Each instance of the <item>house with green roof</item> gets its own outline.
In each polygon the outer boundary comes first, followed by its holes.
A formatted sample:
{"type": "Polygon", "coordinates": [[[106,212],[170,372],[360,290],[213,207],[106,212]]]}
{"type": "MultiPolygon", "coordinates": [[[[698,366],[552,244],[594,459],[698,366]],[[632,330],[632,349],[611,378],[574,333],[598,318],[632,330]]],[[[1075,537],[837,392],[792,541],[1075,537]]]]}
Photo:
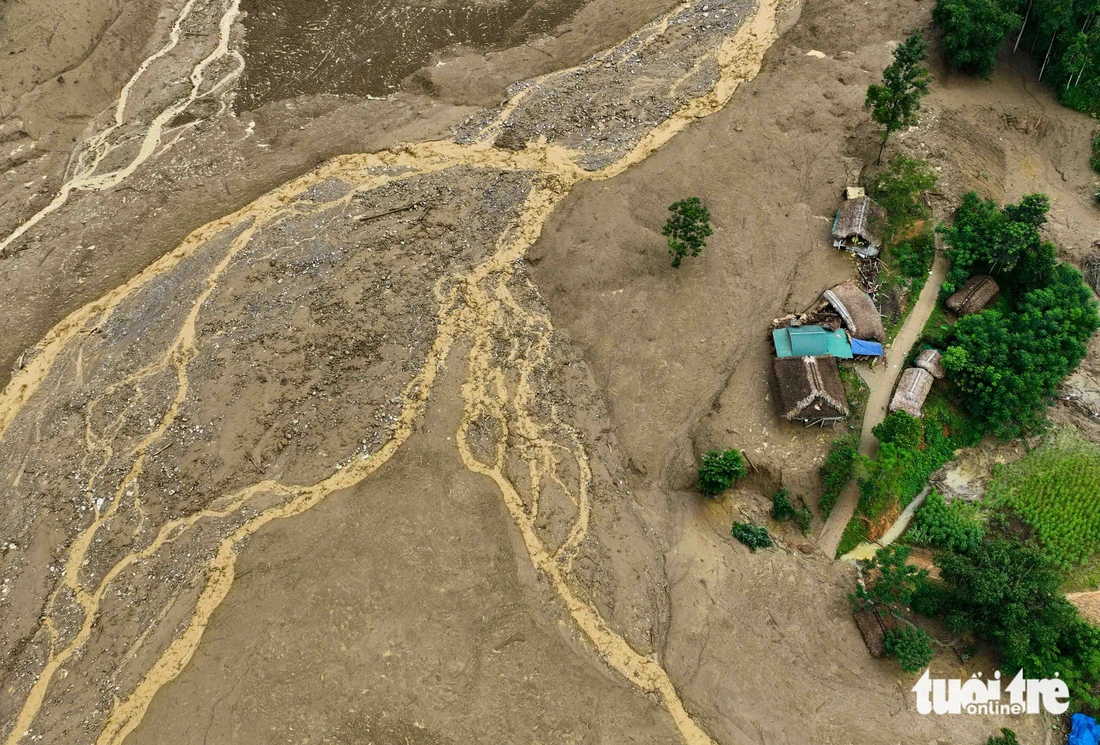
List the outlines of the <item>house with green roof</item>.
{"type": "Polygon", "coordinates": [[[851,359],[853,355],[850,341],[842,328],[832,332],[818,325],[801,326],[776,329],[772,332],[777,358],[794,357],[807,357],[830,356],[843,359],[851,359]]]}

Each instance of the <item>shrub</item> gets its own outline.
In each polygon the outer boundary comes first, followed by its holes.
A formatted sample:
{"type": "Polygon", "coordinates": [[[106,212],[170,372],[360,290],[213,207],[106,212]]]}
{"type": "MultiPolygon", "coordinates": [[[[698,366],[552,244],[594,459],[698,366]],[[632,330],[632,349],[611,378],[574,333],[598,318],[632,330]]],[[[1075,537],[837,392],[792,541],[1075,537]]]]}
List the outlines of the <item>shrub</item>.
{"type": "Polygon", "coordinates": [[[894,245],[889,249],[898,268],[905,277],[916,280],[925,280],[934,260],[935,250],[935,240],[932,232],[925,230],[894,245]]]}
{"type": "Polygon", "coordinates": [[[886,632],[884,642],[885,649],[888,656],[897,659],[903,671],[910,673],[915,673],[926,667],[934,656],[931,638],[923,629],[906,627],[892,630],[886,632]]]}
{"type": "Polygon", "coordinates": [[[828,456],[818,471],[823,485],[823,491],[819,504],[823,517],[828,518],[837,501],[842,490],[854,477],[858,451],[858,438],[854,435],[845,435],[832,442],[828,456]]]}
{"type": "Polygon", "coordinates": [[[771,513],[773,518],[780,521],[788,520],[795,516],[796,511],[791,501],[791,493],[786,487],[782,487],[775,491],[773,495],[771,513]]]}
{"type": "Polygon", "coordinates": [[[755,552],[758,548],[769,548],[774,545],[766,529],[763,527],[746,523],[735,522],[732,527],[731,534],[739,541],[755,552]]]}
{"type": "Polygon", "coordinates": [[[912,525],[907,534],[910,542],[960,552],[967,552],[976,548],[984,539],[984,530],[971,518],[963,513],[966,508],[965,502],[957,501],[949,505],[938,491],[932,491],[917,511],[912,525]]]}
{"type": "Polygon", "coordinates": [[[796,523],[803,534],[808,533],[812,520],[812,515],[805,505],[797,508],[793,505],[791,492],[786,487],[782,487],[774,492],[773,496],[771,514],[774,519],[781,521],[792,520],[796,523]]]}
{"type": "Polygon", "coordinates": [[[986,745],[1019,745],[1016,733],[1012,730],[1008,728],[1002,728],[1000,736],[991,736],[987,741],[986,745]]]}
{"type": "Polygon", "coordinates": [[[812,515],[809,509],[804,505],[797,510],[794,517],[795,521],[803,535],[807,534],[810,529],[812,521],[812,515]]]}
{"type": "Polygon", "coordinates": [[[1090,164],[1094,171],[1100,174],[1100,132],[1093,135],[1091,143],[1091,151],[1090,164]]]}
{"type": "Polygon", "coordinates": [[[671,204],[668,209],[672,213],[661,231],[667,239],[667,244],[674,268],[679,266],[683,258],[689,255],[697,257],[706,245],[706,238],[713,234],[710,224],[710,213],[697,197],[691,197],[671,204]]]}
{"type": "Polygon", "coordinates": [[[746,471],[742,454],[738,450],[728,449],[724,451],[713,450],[707,453],[702,457],[698,478],[699,489],[708,497],[714,497],[730,487],[737,480],[745,476],[746,471]]]}

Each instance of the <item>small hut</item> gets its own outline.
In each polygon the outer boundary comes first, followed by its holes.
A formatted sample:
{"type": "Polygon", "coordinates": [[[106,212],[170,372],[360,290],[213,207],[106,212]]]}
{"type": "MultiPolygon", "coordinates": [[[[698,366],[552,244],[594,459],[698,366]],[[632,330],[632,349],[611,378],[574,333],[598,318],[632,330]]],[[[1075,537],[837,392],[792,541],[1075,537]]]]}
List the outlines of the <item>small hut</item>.
{"type": "Polygon", "coordinates": [[[836,358],[831,357],[787,357],[775,359],[773,364],[778,386],[780,414],[789,421],[801,421],[811,423],[833,423],[847,416],[849,409],[836,358]]]}
{"type": "Polygon", "coordinates": [[[865,195],[843,201],[838,211],[832,230],[835,247],[850,251],[866,258],[877,257],[883,238],[883,230],[886,224],[887,213],[883,207],[865,195]]]}
{"type": "Polygon", "coordinates": [[[931,374],[936,379],[943,379],[945,376],[945,371],[942,365],[942,353],[934,348],[928,347],[921,351],[918,355],[915,361],[915,366],[925,370],[931,374]]]}
{"type": "Polygon", "coordinates": [[[856,338],[881,342],[885,341],[885,331],[880,312],[871,297],[858,286],[854,280],[849,280],[825,291],[822,297],[837,313],[851,335],[856,338]]]}
{"type": "Polygon", "coordinates": [[[962,287],[946,300],[946,307],[959,316],[965,316],[977,313],[984,309],[999,291],[999,287],[993,278],[987,275],[974,275],[967,280],[962,287]]]}
{"type": "Polygon", "coordinates": [[[906,368],[902,374],[896,390],[888,408],[891,412],[902,411],[919,419],[922,415],[922,408],[933,382],[933,377],[927,370],[916,367],[906,368]]]}

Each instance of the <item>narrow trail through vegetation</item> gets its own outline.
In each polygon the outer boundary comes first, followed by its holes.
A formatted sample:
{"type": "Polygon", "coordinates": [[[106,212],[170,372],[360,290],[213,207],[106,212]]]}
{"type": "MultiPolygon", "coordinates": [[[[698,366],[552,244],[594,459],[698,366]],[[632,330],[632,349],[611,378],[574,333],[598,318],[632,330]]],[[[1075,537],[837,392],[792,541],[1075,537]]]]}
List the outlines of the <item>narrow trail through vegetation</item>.
{"type": "MultiPolygon", "coordinates": [[[[858,368],[860,375],[869,386],[870,392],[862,425],[859,449],[862,454],[873,457],[879,444],[871,430],[884,420],[895,384],[911,348],[919,338],[937,303],[940,288],[947,275],[947,260],[937,235],[937,246],[930,276],[890,347],[882,364],[873,369],[858,368]]],[[[845,488],[818,538],[820,548],[829,558],[835,556],[845,529],[854,514],[859,502],[858,484],[853,480],[845,488]]]]}

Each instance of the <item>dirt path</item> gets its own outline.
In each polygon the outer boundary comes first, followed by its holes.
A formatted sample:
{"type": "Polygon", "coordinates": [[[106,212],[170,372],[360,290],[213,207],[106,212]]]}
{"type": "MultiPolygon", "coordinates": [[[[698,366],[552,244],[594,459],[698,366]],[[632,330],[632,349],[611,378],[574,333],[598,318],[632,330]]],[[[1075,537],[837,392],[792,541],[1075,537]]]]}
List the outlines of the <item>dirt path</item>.
{"type": "MultiPolygon", "coordinates": [[[[916,342],[935,307],[940,288],[947,274],[947,260],[937,238],[937,250],[929,279],[887,353],[884,362],[873,369],[858,368],[858,372],[871,389],[861,432],[859,449],[863,455],[874,456],[878,445],[871,430],[886,417],[888,404],[897,378],[912,345],[916,342]]],[[[818,543],[827,556],[834,556],[839,546],[844,530],[855,511],[859,499],[857,483],[853,480],[843,491],[837,504],[819,536],[818,543]]]]}

